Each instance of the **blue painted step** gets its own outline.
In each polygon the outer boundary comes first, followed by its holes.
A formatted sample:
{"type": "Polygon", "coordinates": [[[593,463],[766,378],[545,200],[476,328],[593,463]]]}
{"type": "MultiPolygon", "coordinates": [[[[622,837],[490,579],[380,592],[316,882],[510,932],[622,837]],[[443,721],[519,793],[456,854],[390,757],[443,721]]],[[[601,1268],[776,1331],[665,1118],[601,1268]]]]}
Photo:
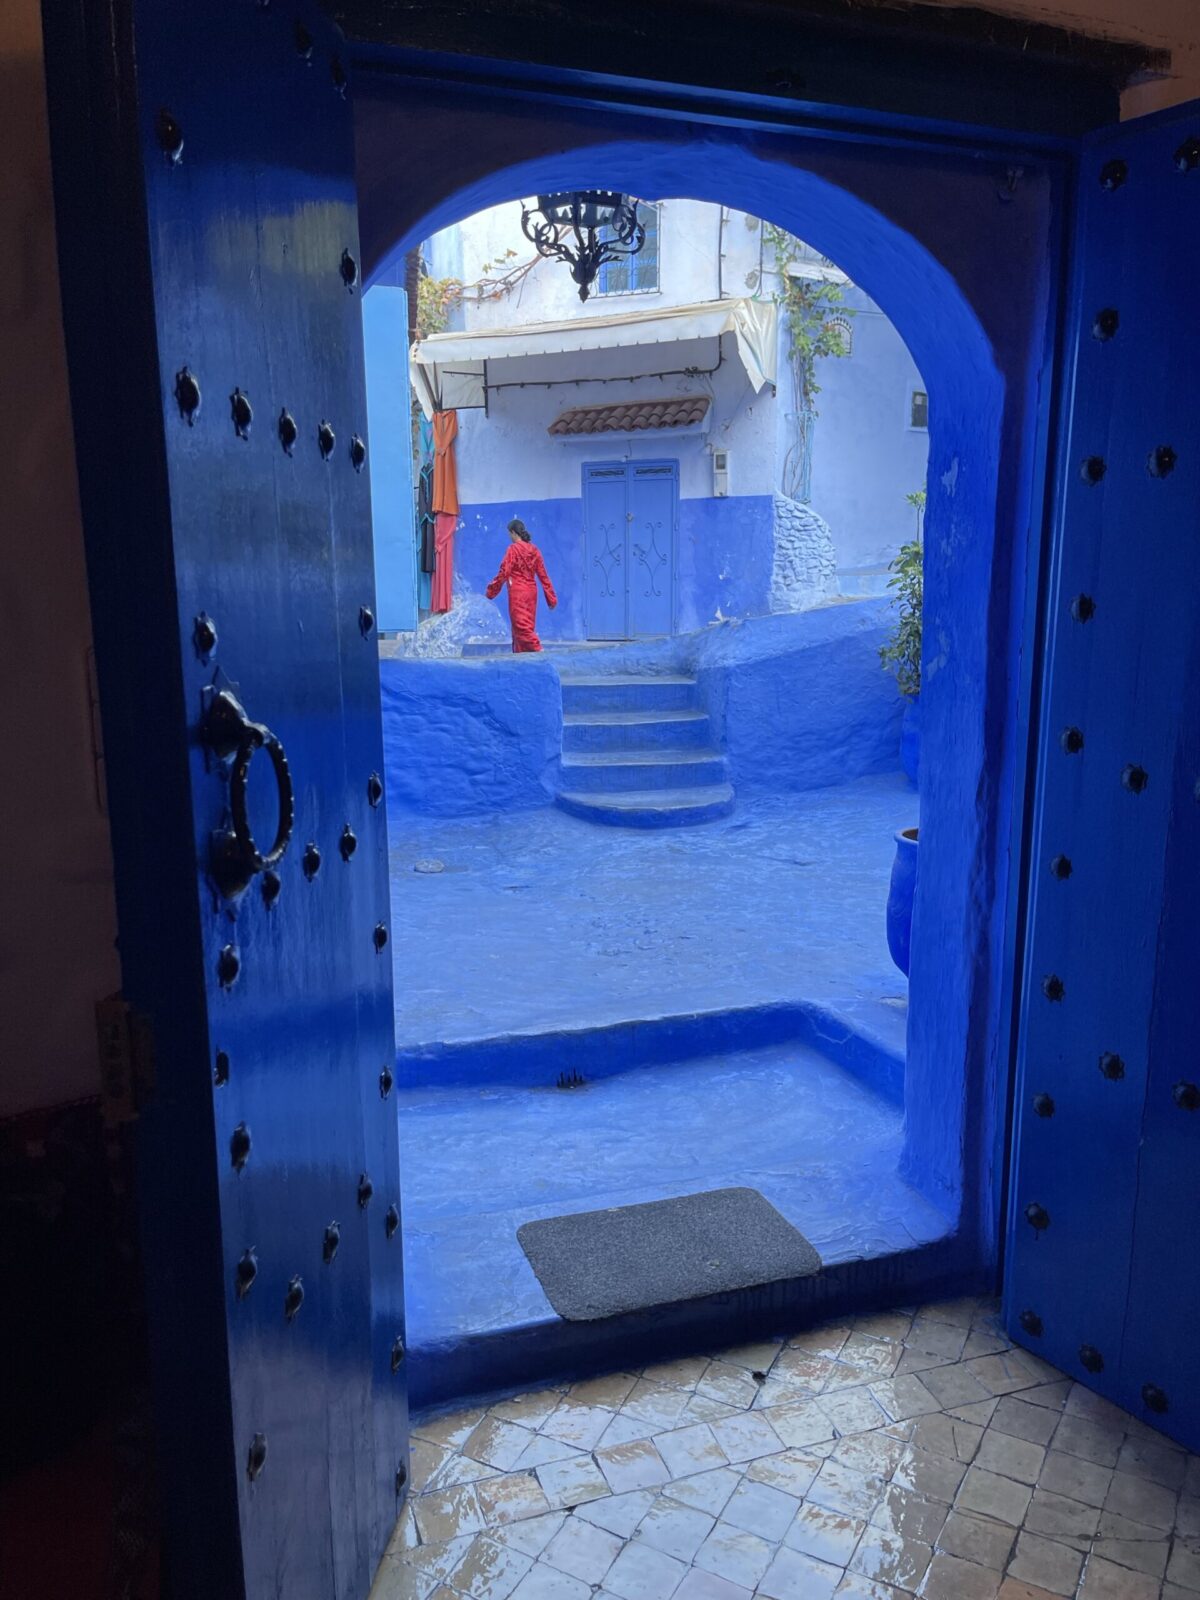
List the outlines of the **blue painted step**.
{"type": "Polygon", "coordinates": [[[562,787],[556,803],[571,814],[600,824],[644,828],[664,828],[704,823],[730,814],[734,798],[725,757],[712,746],[710,718],[699,706],[696,680],[680,676],[643,676],[630,674],[595,677],[561,675],[563,700],[562,787]]]}
{"type": "Polygon", "coordinates": [[[674,709],[661,712],[643,710],[564,713],[562,744],[564,754],[647,750],[711,748],[711,732],[709,718],[703,711],[691,709],[674,709]]]}
{"type": "Polygon", "coordinates": [[[562,763],[562,782],[567,791],[596,793],[700,786],[727,782],[728,772],[725,758],[713,751],[701,749],[665,749],[657,751],[615,751],[564,756],[562,763]]]}
{"type": "Polygon", "coordinates": [[[727,782],[688,788],[667,788],[607,793],[559,792],[557,805],[569,813],[593,822],[616,826],[647,828],[664,828],[694,825],[717,820],[730,814],[734,805],[734,790],[727,782]]]}
{"type": "Polygon", "coordinates": [[[561,679],[564,713],[596,713],[610,711],[660,711],[695,708],[697,691],[695,679],[666,676],[623,676],[599,678],[574,677],[563,675],[561,679]]]}

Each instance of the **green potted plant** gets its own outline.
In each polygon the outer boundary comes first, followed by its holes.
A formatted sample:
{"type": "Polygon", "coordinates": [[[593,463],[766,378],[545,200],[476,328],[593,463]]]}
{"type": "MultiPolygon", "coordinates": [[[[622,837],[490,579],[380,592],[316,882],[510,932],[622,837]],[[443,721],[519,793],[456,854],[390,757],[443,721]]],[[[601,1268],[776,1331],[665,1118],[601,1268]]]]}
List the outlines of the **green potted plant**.
{"type": "Polygon", "coordinates": [[[901,761],[910,782],[917,783],[919,763],[919,700],[921,681],[923,582],[923,549],[921,525],[925,502],[925,490],[920,490],[905,497],[917,512],[917,538],[903,544],[890,565],[892,576],[889,581],[898,613],[892,636],[879,652],[884,668],[894,672],[899,690],[906,702],[901,732],[901,761]]]}

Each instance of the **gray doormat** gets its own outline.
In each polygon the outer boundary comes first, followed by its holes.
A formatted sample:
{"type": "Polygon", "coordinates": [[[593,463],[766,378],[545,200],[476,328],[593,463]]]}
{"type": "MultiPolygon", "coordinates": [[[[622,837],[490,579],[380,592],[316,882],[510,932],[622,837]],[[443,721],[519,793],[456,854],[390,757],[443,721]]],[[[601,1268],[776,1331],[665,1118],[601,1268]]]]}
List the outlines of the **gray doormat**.
{"type": "Polygon", "coordinates": [[[554,1310],[567,1321],[589,1321],[818,1273],[823,1265],[814,1247],[756,1189],[730,1188],[671,1199],[533,1221],[519,1227],[517,1237],[554,1310]]]}

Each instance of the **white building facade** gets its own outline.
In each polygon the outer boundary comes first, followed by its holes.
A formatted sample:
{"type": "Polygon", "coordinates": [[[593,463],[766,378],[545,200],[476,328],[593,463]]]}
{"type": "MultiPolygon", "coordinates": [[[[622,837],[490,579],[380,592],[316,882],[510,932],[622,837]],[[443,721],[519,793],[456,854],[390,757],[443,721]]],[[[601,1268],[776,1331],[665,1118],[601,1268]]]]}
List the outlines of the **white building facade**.
{"type": "Polygon", "coordinates": [[[490,209],[436,235],[423,250],[429,277],[467,285],[444,330],[419,343],[414,385],[425,407],[458,411],[457,465],[461,516],[454,553],[457,582],[479,592],[500,564],[510,517],[522,517],[542,550],[561,598],[558,612],[542,615],[542,637],[568,639],[633,637],[694,630],[718,619],[800,608],[837,595],[880,592],[897,547],[916,532],[916,514],[904,497],[925,486],[928,404],[921,377],[894,328],[863,292],[806,248],[790,270],[841,283],[848,356],[819,360],[817,411],[805,452],[791,377],[788,334],[776,306],[776,252],[769,227],[746,213],[691,200],[669,199],[640,207],[649,238],[640,254],[605,268],[584,305],[563,263],[539,258],[520,230],[520,202],[490,209]]]}

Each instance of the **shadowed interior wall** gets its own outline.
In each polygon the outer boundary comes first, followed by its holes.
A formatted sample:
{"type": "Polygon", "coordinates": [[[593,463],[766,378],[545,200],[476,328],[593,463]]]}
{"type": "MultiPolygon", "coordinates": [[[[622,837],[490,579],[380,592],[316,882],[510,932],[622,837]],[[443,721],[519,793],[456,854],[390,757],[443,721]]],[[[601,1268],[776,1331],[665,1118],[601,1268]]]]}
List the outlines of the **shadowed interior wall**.
{"type": "Polygon", "coordinates": [[[0,165],[0,348],[0,431],[5,441],[4,537],[0,540],[0,592],[5,598],[5,657],[11,674],[0,712],[0,741],[6,753],[4,782],[0,786],[0,834],[6,842],[0,939],[0,1009],[5,1043],[0,1053],[0,1115],[94,1094],[100,1089],[93,1002],[119,987],[109,831],[99,800],[103,778],[93,757],[88,659],[91,631],[60,306],[38,0],[10,0],[0,11],[0,116],[6,160],[0,165]]]}

